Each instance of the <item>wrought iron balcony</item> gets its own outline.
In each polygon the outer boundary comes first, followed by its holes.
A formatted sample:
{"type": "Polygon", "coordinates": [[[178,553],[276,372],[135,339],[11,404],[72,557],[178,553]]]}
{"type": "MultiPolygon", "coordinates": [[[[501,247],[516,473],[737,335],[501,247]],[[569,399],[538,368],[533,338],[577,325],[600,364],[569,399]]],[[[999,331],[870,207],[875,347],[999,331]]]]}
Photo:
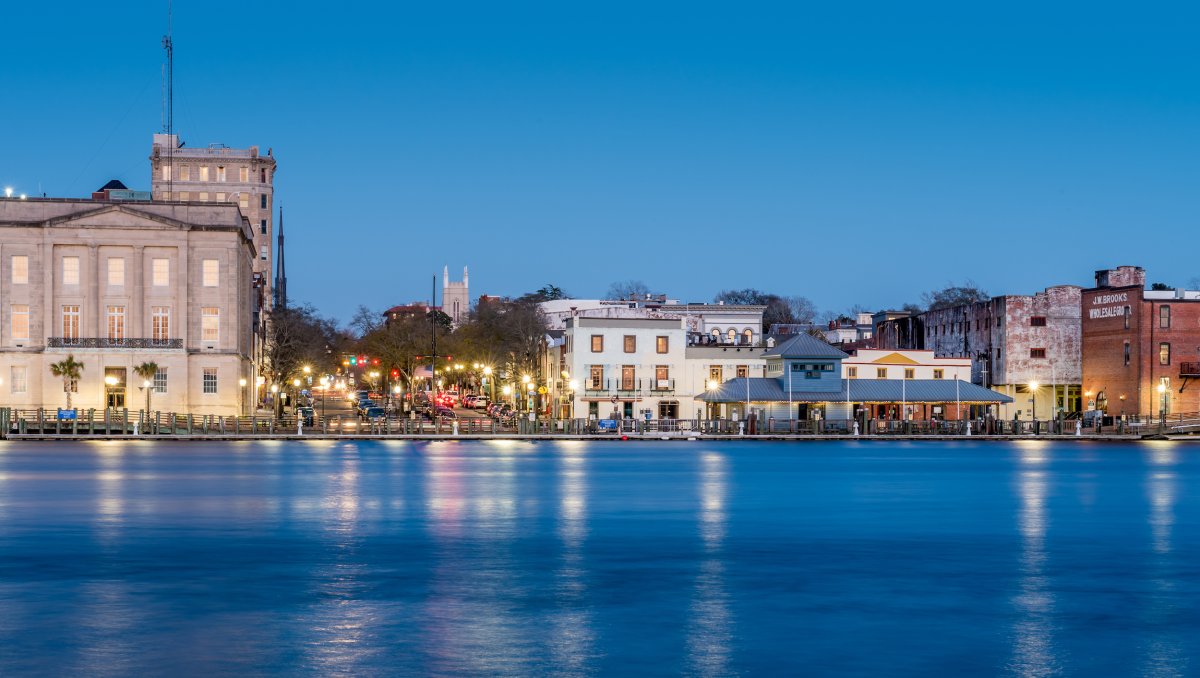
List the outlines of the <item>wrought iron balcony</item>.
{"type": "Polygon", "coordinates": [[[1200,377],[1200,362],[1182,362],[1180,365],[1180,377],[1200,377]]]}
{"type": "Polygon", "coordinates": [[[152,350],[183,349],[183,338],[162,339],[142,338],[125,338],[119,339],[78,337],[50,337],[47,343],[48,348],[110,349],[141,349],[152,350]]]}

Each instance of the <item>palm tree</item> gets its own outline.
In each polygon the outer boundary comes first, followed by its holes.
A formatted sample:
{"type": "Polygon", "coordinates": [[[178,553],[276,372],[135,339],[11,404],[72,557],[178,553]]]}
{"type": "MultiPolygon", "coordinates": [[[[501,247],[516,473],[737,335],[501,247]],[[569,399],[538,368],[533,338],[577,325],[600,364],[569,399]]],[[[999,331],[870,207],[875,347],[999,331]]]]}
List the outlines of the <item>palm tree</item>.
{"type": "Polygon", "coordinates": [[[66,409],[72,409],[71,400],[71,386],[72,382],[77,381],[81,376],[84,364],[76,360],[70,353],[66,358],[56,363],[52,363],[49,367],[53,375],[62,378],[66,395],[66,409]]]}
{"type": "Polygon", "coordinates": [[[142,378],[146,394],[146,411],[149,417],[151,401],[151,393],[154,387],[153,381],[159,369],[157,363],[152,362],[145,362],[133,368],[135,373],[142,378]]]}

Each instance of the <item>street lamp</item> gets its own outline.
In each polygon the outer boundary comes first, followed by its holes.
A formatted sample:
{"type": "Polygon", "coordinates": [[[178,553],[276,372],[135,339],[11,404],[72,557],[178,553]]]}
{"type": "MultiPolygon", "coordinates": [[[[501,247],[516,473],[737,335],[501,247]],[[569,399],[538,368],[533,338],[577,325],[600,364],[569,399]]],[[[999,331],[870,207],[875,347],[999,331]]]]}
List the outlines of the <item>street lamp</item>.
{"type": "Polygon", "coordinates": [[[281,411],[281,406],[279,400],[279,385],[274,383],[269,387],[272,394],[272,413],[277,419],[281,411]]]}
{"type": "Polygon", "coordinates": [[[1157,387],[1157,390],[1160,396],[1160,421],[1165,422],[1165,417],[1167,406],[1167,388],[1165,383],[1160,382],[1157,387]]]}
{"type": "Polygon", "coordinates": [[[1039,384],[1037,381],[1034,381],[1029,384],[1029,388],[1032,394],[1032,417],[1036,422],[1036,395],[1039,384]]]}

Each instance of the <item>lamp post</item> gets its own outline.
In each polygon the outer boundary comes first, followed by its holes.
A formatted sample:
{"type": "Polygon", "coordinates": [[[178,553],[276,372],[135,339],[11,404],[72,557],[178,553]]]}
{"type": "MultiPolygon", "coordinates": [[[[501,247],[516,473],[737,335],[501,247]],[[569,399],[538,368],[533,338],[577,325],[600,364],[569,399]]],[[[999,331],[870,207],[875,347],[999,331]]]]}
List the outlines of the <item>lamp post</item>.
{"type": "Polygon", "coordinates": [[[244,378],[239,378],[239,416],[244,415],[244,391],[248,381],[244,378]]]}
{"type": "Polygon", "coordinates": [[[1160,382],[1157,387],[1160,398],[1160,422],[1165,424],[1165,417],[1167,406],[1167,388],[1165,383],[1160,382]]]}
{"type": "Polygon", "coordinates": [[[279,384],[271,384],[270,390],[272,394],[273,404],[272,410],[274,418],[278,419],[279,417],[281,406],[279,396],[279,384]]]}
{"type": "Polygon", "coordinates": [[[1035,422],[1037,420],[1036,405],[1036,394],[1040,384],[1036,381],[1034,381],[1029,384],[1029,388],[1032,394],[1032,418],[1035,422]]]}
{"type": "Polygon", "coordinates": [[[492,377],[493,370],[491,366],[485,366],[483,369],[483,373],[490,388],[490,401],[494,401],[495,397],[495,393],[494,380],[490,377],[492,377]]]}

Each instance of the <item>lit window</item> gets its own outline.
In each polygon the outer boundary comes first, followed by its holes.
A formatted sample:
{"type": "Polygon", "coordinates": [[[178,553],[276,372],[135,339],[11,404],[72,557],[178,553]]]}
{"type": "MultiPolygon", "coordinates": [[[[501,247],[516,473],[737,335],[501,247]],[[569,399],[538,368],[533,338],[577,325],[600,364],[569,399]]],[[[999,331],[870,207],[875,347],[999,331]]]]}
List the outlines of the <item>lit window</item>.
{"type": "Polygon", "coordinates": [[[62,308],[62,338],[65,340],[77,340],[79,337],[80,321],[80,307],[77,305],[64,305],[62,308]]]}
{"type": "Polygon", "coordinates": [[[154,258],[152,261],[152,285],[156,287],[164,287],[169,285],[169,279],[170,263],[168,258],[154,258]]]}
{"type": "Polygon", "coordinates": [[[180,181],[190,181],[190,165],[183,165],[179,167],[179,171],[178,173],[180,181]]]}
{"type": "Polygon", "coordinates": [[[736,338],[737,334],[736,329],[730,328],[727,333],[727,339],[730,344],[736,343],[736,338]]]}
{"type": "Polygon", "coordinates": [[[170,165],[164,163],[161,167],[161,181],[170,181],[170,165]]]}
{"type": "Polygon", "coordinates": [[[217,368],[203,368],[203,394],[217,394],[217,368]]]}
{"type": "Polygon", "coordinates": [[[216,178],[217,182],[226,182],[226,168],[222,166],[217,166],[216,178]]]}
{"type": "Polygon", "coordinates": [[[160,367],[156,372],[153,379],[153,385],[152,387],[155,393],[162,394],[167,393],[167,372],[165,367],[160,367]]]}
{"type": "Polygon", "coordinates": [[[632,335],[625,335],[623,339],[623,349],[625,353],[632,353],[636,352],[636,337],[632,335]]]}
{"type": "Polygon", "coordinates": [[[217,287],[219,283],[219,260],[215,259],[205,259],[202,263],[202,283],[204,287],[217,287]]]}
{"type": "Polygon", "coordinates": [[[1159,344],[1159,359],[1160,365],[1170,365],[1170,344],[1164,342],[1159,344]]]}
{"type": "Polygon", "coordinates": [[[79,285],[80,262],[78,257],[63,257],[62,262],[62,281],[64,285],[79,285]]]}
{"type": "Polygon", "coordinates": [[[735,367],[735,371],[736,377],[740,378],[744,378],[748,376],[748,366],[744,365],[739,365],[735,367]]]}
{"type": "Polygon", "coordinates": [[[201,317],[202,341],[206,342],[219,340],[219,309],[216,307],[202,307],[201,312],[201,317]]]}
{"type": "Polygon", "coordinates": [[[207,202],[208,200],[209,194],[206,192],[200,192],[198,195],[198,200],[201,202],[207,202]]]}
{"type": "Polygon", "coordinates": [[[670,388],[669,370],[669,366],[656,366],[655,371],[656,389],[666,389],[670,388]]]}
{"type": "Polygon", "coordinates": [[[13,340],[29,340],[29,309],[28,305],[20,304],[15,304],[11,306],[11,321],[10,335],[13,340]]]}
{"type": "Polygon", "coordinates": [[[152,308],[152,338],[156,341],[165,341],[169,339],[169,307],[163,306],[156,306],[152,308]]]}
{"type": "Polygon", "coordinates": [[[28,265],[29,261],[28,256],[21,255],[11,257],[12,267],[11,279],[13,284],[28,284],[28,265]]]}
{"type": "Polygon", "coordinates": [[[746,329],[743,333],[744,345],[753,345],[753,331],[750,329],[746,329]]]}
{"type": "Polygon", "coordinates": [[[209,166],[200,166],[199,169],[199,181],[205,182],[209,181],[209,166]]]}
{"type": "Polygon", "coordinates": [[[597,390],[602,388],[603,376],[603,366],[591,366],[589,380],[591,389],[597,390]]]}
{"type": "Polygon", "coordinates": [[[723,367],[718,365],[713,365],[709,367],[709,380],[718,383],[723,382],[723,367]]]}
{"type": "Polygon", "coordinates": [[[603,335],[591,335],[591,352],[602,352],[604,343],[603,340],[603,335]]]}
{"type": "Polygon", "coordinates": [[[1161,305],[1159,311],[1159,327],[1163,329],[1169,329],[1171,325],[1171,307],[1168,305],[1161,305]]]}
{"type": "Polygon", "coordinates": [[[249,201],[249,194],[245,192],[241,192],[239,195],[239,204],[240,208],[244,210],[248,209],[249,201]]]}
{"type": "Polygon", "coordinates": [[[227,197],[226,193],[222,192],[218,192],[215,196],[215,201],[221,203],[226,202],[226,197],[227,197]]]}
{"type": "Polygon", "coordinates": [[[665,354],[669,352],[669,336],[658,336],[656,339],[656,352],[660,354],[665,354]]]}
{"type": "Polygon", "coordinates": [[[877,368],[877,379],[887,379],[887,368],[877,368]]]}
{"type": "Polygon", "coordinates": [[[249,172],[249,168],[244,166],[239,168],[239,183],[248,183],[249,179],[248,180],[249,172]]]}
{"type": "Polygon", "coordinates": [[[944,369],[933,369],[933,379],[944,379],[944,369]]]}
{"type": "Polygon", "coordinates": [[[125,306],[107,306],[107,314],[108,340],[123,340],[125,337],[125,306]]]}
{"type": "Polygon", "coordinates": [[[25,366],[12,366],[10,369],[10,381],[11,393],[16,394],[23,394],[27,392],[28,387],[27,380],[28,368],[25,366]]]}
{"type": "Polygon", "coordinates": [[[122,258],[110,258],[107,260],[108,266],[108,286],[123,286],[125,282],[125,260],[122,258]]]}
{"type": "Polygon", "coordinates": [[[181,191],[177,193],[179,201],[190,201],[190,193],[186,191],[181,191]]]}

